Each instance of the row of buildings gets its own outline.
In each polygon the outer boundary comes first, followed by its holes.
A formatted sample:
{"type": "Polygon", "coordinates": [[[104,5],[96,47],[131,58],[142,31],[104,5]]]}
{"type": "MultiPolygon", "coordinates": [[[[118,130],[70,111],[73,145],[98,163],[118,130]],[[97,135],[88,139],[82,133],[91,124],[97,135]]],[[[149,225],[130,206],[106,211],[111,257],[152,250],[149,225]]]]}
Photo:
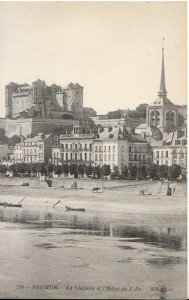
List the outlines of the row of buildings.
{"type": "Polygon", "coordinates": [[[56,165],[64,163],[69,163],[73,162],[79,164],[81,163],[95,165],[102,165],[106,164],[110,165],[112,170],[116,165],[120,169],[127,165],[129,166],[142,164],[150,162],[151,157],[148,142],[139,135],[129,134],[123,126],[118,126],[111,128],[106,128],[101,132],[93,133],[87,125],[78,125],[73,127],[73,132],[57,136],[40,134],[32,138],[28,138],[15,146],[13,152],[13,161],[16,163],[35,163],[50,162],[56,165]]]}
{"type": "Polygon", "coordinates": [[[70,133],[60,135],[60,136],[40,134],[32,138],[28,138],[16,145],[13,150],[12,161],[15,163],[40,163],[49,162],[56,165],[60,165],[64,163],[68,163],[99,165],[101,166],[105,164],[110,165],[112,171],[116,165],[120,170],[125,166],[129,167],[134,166],[138,166],[142,164],[148,164],[152,162],[159,165],[163,165],[172,166],[174,163],[180,165],[184,174],[186,174],[187,164],[187,137],[186,130],[180,131],[177,130],[169,134],[161,141],[157,141],[152,145],[140,135],[127,133],[128,132],[124,126],[116,126],[112,128],[106,128],[102,131],[97,133],[92,132],[89,127],[83,125],[73,126],[73,131],[70,133]]]}

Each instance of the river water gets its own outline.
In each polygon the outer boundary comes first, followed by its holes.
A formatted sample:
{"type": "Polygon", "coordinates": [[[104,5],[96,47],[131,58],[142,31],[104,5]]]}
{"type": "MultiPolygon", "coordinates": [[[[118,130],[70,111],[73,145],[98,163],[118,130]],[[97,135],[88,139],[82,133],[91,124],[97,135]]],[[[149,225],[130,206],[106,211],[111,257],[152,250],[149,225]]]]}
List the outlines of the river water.
{"type": "Polygon", "coordinates": [[[19,223],[16,219],[16,223],[6,222],[0,222],[0,259],[1,263],[0,272],[0,298],[65,298],[73,299],[96,298],[113,299],[117,298],[128,299],[186,299],[186,251],[179,237],[173,239],[168,236],[159,236],[154,233],[150,234],[140,228],[108,225],[108,226],[90,226],[78,225],[74,222],[67,224],[51,220],[38,224],[31,224],[19,223]]]}

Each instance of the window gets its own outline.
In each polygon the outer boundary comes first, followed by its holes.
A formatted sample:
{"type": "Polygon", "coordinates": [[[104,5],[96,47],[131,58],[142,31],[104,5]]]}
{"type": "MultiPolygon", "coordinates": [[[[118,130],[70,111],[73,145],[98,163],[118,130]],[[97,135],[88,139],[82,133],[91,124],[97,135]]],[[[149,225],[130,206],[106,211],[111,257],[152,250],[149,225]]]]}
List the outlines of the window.
{"type": "Polygon", "coordinates": [[[70,153],[70,160],[73,160],[73,153],[70,153]]]}
{"type": "Polygon", "coordinates": [[[80,153],[80,160],[82,160],[82,153],[80,153]]]}
{"type": "Polygon", "coordinates": [[[132,154],[129,154],[129,159],[131,162],[132,158],[132,154]]]}
{"type": "Polygon", "coordinates": [[[141,154],[139,154],[139,162],[141,159],[141,154]]]}
{"type": "Polygon", "coordinates": [[[95,147],[95,151],[97,152],[98,151],[98,147],[96,145],[95,147]]]}
{"type": "Polygon", "coordinates": [[[157,164],[159,165],[159,160],[157,160],[157,164]]]}
{"type": "Polygon", "coordinates": [[[106,154],[104,154],[104,161],[106,161],[106,154]]]}
{"type": "Polygon", "coordinates": [[[166,151],[166,158],[168,158],[168,151],[166,151]]]}
{"type": "Polygon", "coordinates": [[[99,147],[99,151],[101,152],[102,151],[102,147],[100,145],[99,147]]]}
{"type": "Polygon", "coordinates": [[[115,146],[113,146],[113,152],[115,152],[115,146]]]}
{"type": "Polygon", "coordinates": [[[66,161],[68,161],[68,153],[66,153],[66,161]]]}
{"type": "Polygon", "coordinates": [[[101,162],[102,158],[102,154],[99,154],[99,159],[101,162]]]}
{"type": "Polygon", "coordinates": [[[70,144],[70,150],[72,150],[72,144],[70,144]]]}
{"type": "Polygon", "coordinates": [[[137,160],[137,155],[135,153],[134,157],[134,160],[137,160]]]}
{"type": "Polygon", "coordinates": [[[113,161],[115,161],[115,154],[113,154],[113,161]]]}
{"type": "Polygon", "coordinates": [[[104,150],[106,153],[106,146],[104,146],[104,150]]]}
{"type": "Polygon", "coordinates": [[[143,156],[143,160],[147,159],[146,158],[144,154],[143,156]]]}
{"type": "Polygon", "coordinates": [[[76,143],[75,146],[76,151],[78,146],[76,143]]]}
{"type": "Polygon", "coordinates": [[[129,152],[132,152],[132,148],[133,147],[129,146],[129,152]]]}
{"type": "Polygon", "coordinates": [[[65,144],[65,148],[68,149],[68,144],[65,144]]]}
{"type": "Polygon", "coordinates": [[[108,150],[109,148],[109,152],[111,152],[111,146],[109,146],[108,150]]]}
{"type": "Polygon", "coordinates": [[[87,161],[87,153],[85,153],[85,161],[87,161]]]}
{"type": "Polygon", "coordinates": [[[159,158],[159,151],[157,151],[156,154],[156,158],[159,158]]]}
{"type": "Polygon", "coordinates": [[[98,158],[98,155],[96,153],[95,155],[95,159],[97,162],[98,158]]]}
{"type": "Polygon", "coordinates": [[[92,161],[92,155],[93,154],[89,153],[89,160],[92,161]]]}
{"type": "Polygon", "coordinates": [[[108,156],[109,162],[111,159],[111,154],[109,154],[108,156]]]}

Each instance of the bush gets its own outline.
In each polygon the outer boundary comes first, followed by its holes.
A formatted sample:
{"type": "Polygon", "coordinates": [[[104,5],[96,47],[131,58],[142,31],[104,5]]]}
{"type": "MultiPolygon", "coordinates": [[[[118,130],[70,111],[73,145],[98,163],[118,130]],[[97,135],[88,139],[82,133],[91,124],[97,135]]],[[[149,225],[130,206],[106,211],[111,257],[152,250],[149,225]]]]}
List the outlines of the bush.
{"type": "Polygon", "coordinates": [[[0,165],[0,172],[1,174],[5,174],[7,171],[7,167],[4,165],[0,165]]]}

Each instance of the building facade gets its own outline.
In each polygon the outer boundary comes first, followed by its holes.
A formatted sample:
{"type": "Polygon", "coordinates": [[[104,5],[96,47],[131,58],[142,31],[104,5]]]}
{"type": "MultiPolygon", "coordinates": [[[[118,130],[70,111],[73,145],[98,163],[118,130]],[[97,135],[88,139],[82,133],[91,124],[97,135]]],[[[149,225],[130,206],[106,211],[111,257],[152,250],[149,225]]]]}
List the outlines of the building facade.
{"type": "Polygon", "coordinates": [[[14,160],[15,163],[42,163],[49,162],[52,156],[52,144],[53,142],[52,137],[53,136],[49,135],[40,134],[32,138],[28,138],[22,142],[18,144],[16,144],[13,150],[14,160]]]}
{"type": "Polygon", "coordinates": [[[82,128],[79,126],[74,126],[73,133],[60,136],[57,143],[52,147],[52,164],[72,163],[71,162],[79,164],[81,163],[101,166],[105,164],[110,165],[112,171],[115,165],[121,170],[125,165],[129,167],[134,165],[137,166],[140,164],[147,164],[150,160],[150,155],[148,149],[148,142],[137,135],[131,135],[125,130],[123,126],[117,126],[110,129],[106,128],[101,132],[97,133],[91,132],[91,129],[82,128]]]}
{"type": "Polygon", "coordinates": [[[90,128],[84,125],[75,125],[73,128],[73,132],[69,134],[63,134],[59,137],[57,142],[52,148],[52,163],[58,165],[56,164],[60,164],[64,162],[71,163],[71,162],[78,163],[92,164],[93,162],[93,142],[95,135],[90,128]]]}
{"type": "Polygon", "coordinates": [[[177,130],[177,131],[171,133],[164,139],[160,142],[153,146],[153,162],[159,165],[164,165],[171,166],[175,164],[176,164],[180,165],[184,174],[186,174],[187,166],[187,135],[186,130],[181,131],[181,132],[177,130]]]}
{"type": "Polygon", "coordinates": [[[148,144],[146,140],[137,135],[133,135],[128,133],[124,126],[117,126],[111,129],[105,128],[104,130],[94,141],[94,164],[97,165],[101,165],[101,166],[105,164],[110,165],[112,171],[115,166],[117,165],[120,171],[124,166],[130,167],[133,166],[138,166],[141,164],[146,164],[151,161],[150,154],[148,150],[148,144]]]}

